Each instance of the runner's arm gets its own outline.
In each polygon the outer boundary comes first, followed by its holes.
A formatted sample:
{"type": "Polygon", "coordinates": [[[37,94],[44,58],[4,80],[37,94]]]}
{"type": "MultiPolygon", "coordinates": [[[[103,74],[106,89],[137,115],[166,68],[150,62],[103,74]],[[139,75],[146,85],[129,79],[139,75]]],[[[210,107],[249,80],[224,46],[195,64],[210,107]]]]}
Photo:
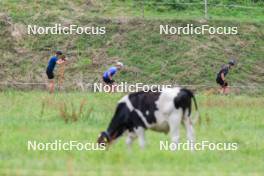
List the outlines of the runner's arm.
{"type": "Polygon", "coordinates": [[[225,78],[224,73],[221,73],[221,78],[224,82],[225,80],[225,78]]]}
{"type": "Polygon", "coordinates": [[[60,65],[61,64],[65,62],[67,60],[59,59],[56,63],[60,65]]]}
{"type": "Polygon", "coordinates": [[[109,70],[108,75],[108,77],[111,81],[112,79],[111,72],[109,70]]]}

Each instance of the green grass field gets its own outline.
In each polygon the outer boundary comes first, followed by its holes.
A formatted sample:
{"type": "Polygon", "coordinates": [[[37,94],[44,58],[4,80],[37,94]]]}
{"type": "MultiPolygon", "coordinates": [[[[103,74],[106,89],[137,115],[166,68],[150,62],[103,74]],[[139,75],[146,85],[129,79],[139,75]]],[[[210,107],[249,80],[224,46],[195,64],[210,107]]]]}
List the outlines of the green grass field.
{"type": "MultiPolygon", "coordinates": [[[[263,3],[247,4],[246,0],[233,2],[226,0],[224,4],[235,4],[245,6],[254,6],[254,9],[209,6],[209,21],[204,20],[203,5],[152,5],[146,4],[143,19],[140,1],[124,0],[83,0],[69,1],[63,0],[45,1],[19,1],[15,0],[11,1],[3,0],[0,4],[0,41],[0,82],[45,82],[45,71],[46,65],[54,50],[60,49],[65,53],[69,61],[65,73],[65,87],[73,89],[75,82],[98,82],[101,78],[102,73],[117,60],[125,63],[125,68],[122,73],[118,75],[117,79],[131,83],[141,82],[145,83],[160,84],[174,83],[181,84],[202,84],[215,85],[215,77],[221,66],[231,58],[236,58],[238,64],[236,68],[228,75],[233,85],[254,85],[263,88],[264,62],[263,56],[264,44],[263,3]],[[27,35],[27,25],[52,26],[56,23],[65,26],[69,24],[75,24],[79,26],[106,26],[106,34],[101,36],[79,35],[27,35]],[[159,28],[160,24],[174,26],[184,26],[188,24],[201,25],[238,27],[239,34],[235,35],[160,35],[159,28]]],[[[187,2],[202,2],[199,0],[191,0],[187,2]]],[[[165,2],[165,0],[160,0],[155,2],[165,2]]],[[[222,0],[214,3],[223,2],[222,0]]]]}
{"type": "MultiPolygon", "coordinates": [[[[52,95],[42,92],[29,92],[7,91],[0,94],[0,175],[111,175],[115,176],[122,175],[216,175],[264,175],[264,160],[263,156],[264,146],[263,138],[264,130],[264,102],[263,97],[243,96],[225,96],[198,94],[197,98],[202,119],[202,126],[196,126],[197,141],[207,140],[211,142],[237,142],[239,147],[237,151],[179,151],[175,152],[159,150],[159,140],[169,140],[168,136],[155,132],[147,131],[147,148],[142,151],[135,142],[131,151],[127,150],[123,137],[107,151],[27,151],[27,140],[35,140],[41,142],[53,142],[54,140],[88,142],[95,142],[100,131],[105,130],[113,114],[117,102],[122,95],[118,94],[88,93],[64,93],[52,95]],[[62,114],[63,104],[68,113],[75,112],[75,120],[66,122],[62,114]],[[78,114],[81,103],[83,107],[80,114],[78,114]]],[[[181,131],[181,141],[186,141],[184,127],[181,131]]]]}

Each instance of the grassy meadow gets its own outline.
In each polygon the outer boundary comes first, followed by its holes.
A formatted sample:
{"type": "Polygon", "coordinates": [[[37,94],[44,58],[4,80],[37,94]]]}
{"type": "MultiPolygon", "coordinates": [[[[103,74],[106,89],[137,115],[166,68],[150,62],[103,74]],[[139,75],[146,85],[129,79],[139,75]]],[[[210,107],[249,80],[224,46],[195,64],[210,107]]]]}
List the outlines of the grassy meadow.
{"type": "MultiPolygon", "coordinates": [[[[264,171],[264,159],[261,154],[264,150],[264,144],[263,140],[264,128],[263,109],[264,101],[263,97],[245,96],[226,96],[198,94],[197,99],[203,124],[195,126],[197,141],[224,142],[238,142],[238,151],[198,151],[194,152],[186,151],[159,151],[159,141],[170,140],[167,135],[149,131],[146,134],[147,146],[145,150],[140,150],[136,140],[131,151],[127,149],[123,137],[114,144],[106,151],[28,151],[27,146],[27,140],[35,140],[39,142],[53,142],[59,140],[66,142],[71,140],[81,142],[95,142],[100,132],[105,130],[113,114],[117,101],[124,95],[120,94],[88,93],[80,93],[76,92],[51,95],[44,92],[30,92],[6,91],[0,93],[0,175],[111,175],[115,176],[122,175],[179,175],[262,175],[264,171]],[[66,118],[68,112],[70,119],[66,118]]],[[[184,128],[181,126],[181,142],[186,140],[184,128]]]]}
{"type": "MultiPolygon", "coordinates": [[[[42,82],[46,81],[45,69],[49,58],[53,55],[53,51],[59,49],[65,53],[69,62],[65,69],[65,86],[71,88],[80,82],[99,82],[103,72],[117,60],[124,62],[125,68],[116,80],[121,80],[131,83],[142,82],[146,84],[163,84],[174,83],[187,85],[192,84],[198,84],[215,85],[215,77],[221,66],[234,57],[237,61],[237,66],[232,71],[228,79],[232,80],[231,85],[241,85],[263,87],[264,61],[263,57],[264,45],[263,2],[249,4],[245,1],[217,1],[209,6],[209,20],[204,20],[204,8],[202,4],[195,5],[179,4],[175,0],[145,1],[144,12],[146,17],[142,18],[141,1],[123,0],[84,0],[68,1],[64,0],[44,1],[34,1],[30,0],[22,1],[14,0],[10,1],[4,0],[0,2],[0,41],[0,82],[42,82]],[[43,27],[53,26],[56,24],[67,26],[72,23],[81,26],[106,26],[106,35],[27,35],[27,25],[35,25],[43,27]],[[206,24],[216,27],[220,26],[233,27],[238,27],[238,35],[160,35],[160,24],[172,26],[185,26],[190,23],[197,27],[206,24]],[[254,9],[246,8],[215,6],[222,3],[227,5],[234,4],[245,6],[254,6],[254,9]],[[165,1],[173,3],[165,5],[165,1]],[[164,4],[158,4],[154,2],[161,2],[164,4]]],[[[201,3],[201,0],[191,0],[185,2],[201,3]]]]}

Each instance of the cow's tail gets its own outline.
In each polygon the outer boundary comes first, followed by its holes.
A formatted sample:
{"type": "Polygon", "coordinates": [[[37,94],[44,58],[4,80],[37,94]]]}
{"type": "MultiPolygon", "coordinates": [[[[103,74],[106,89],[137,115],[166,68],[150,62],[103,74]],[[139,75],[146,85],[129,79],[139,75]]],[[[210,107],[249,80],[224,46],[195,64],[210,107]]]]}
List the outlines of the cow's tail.
{"type": "Polygon", "coordinates": [[[190,118],[193,120],[191,120],[193,124],[196,124],[198,121],[199,126],[201,124],[201,120],[200,115],[198,108],[198,107],[195,96],[194,96],[193,92],[187,89],[182,89],[186,92],[187,92],[193,101],[194,102],[195,110],[196,111],[193,117],[190,118]]]}
{"type": "Polygon", "coordinates": [[[199,126],[201,124],[201,120],[200,115],[198,108],[198,106],[196,100],[196,99],[193,93],[192,92],[192,97],[195,107],[195,111],[196,111],[193,118],[192,117],[193,121],[192,119],[193,124],[196,124],[198,121],[199,126]]]}

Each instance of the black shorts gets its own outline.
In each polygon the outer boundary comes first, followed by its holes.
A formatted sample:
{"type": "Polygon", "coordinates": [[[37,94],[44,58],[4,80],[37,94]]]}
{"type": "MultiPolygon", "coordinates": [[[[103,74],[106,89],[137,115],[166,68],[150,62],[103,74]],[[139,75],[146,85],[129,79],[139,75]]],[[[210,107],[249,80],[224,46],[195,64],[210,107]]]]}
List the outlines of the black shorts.
{"type": "Polygon", "coordinates": [[[111,84],[110,85],[114,83],[116,81],[112,80],[111,80],[108,78],[103,77],[103,81],[107,84],[111,84]]]}
{"type": "Polygon", "coordinates": [[[217,83],[223,87],[229,86],[228,85],[228,83],[224,81],[220,78],[217,78],[216,81],[217,83]]]}
{"type": "Polygon", "coordinates": [[[48,79],[54,79],[54,73],[51,71],[46,70],[46,72],[48,79]]]}

